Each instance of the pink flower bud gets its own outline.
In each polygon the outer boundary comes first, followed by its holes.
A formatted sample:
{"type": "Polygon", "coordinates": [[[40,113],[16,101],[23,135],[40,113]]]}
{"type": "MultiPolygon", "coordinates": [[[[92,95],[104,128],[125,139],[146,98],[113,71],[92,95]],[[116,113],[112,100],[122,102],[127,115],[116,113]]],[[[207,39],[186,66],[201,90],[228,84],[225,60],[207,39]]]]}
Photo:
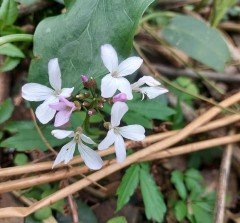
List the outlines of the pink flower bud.
{"type": "Polygon", "coordinates": [[[96,111],[94,110],[96,109],[89,109],[91,110],[87,110],[89,111],[87,112],[89,116],[90,116],[94,115],[96,111]]]}
{"type": "Polygon", "coordinates": [[[126,102],[127,100],[127,95],[124,93],[120,93],[118,94],[113,97],[113,100],[114,104],[116,102],[126,102]]]}
{"type": "Polygon", "coordinates": [[[81,75],[81,79],[83,83],[89,82],[88,81],[88,77],[85,75],[81,75]]]}

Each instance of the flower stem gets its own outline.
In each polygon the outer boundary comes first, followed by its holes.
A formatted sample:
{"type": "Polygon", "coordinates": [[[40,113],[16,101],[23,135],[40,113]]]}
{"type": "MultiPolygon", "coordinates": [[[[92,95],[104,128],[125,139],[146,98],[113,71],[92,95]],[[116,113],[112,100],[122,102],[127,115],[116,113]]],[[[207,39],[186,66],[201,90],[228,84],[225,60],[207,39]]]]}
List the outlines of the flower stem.
{"type": "Polygon", "coordinates": [[[21,41],[26,42],[32,42],[33,40],[33,35],[29,34],[11,34],[13,35],[9,35],[0,37],[0,46],[7,43],[13,42],[17,42],[21,41]]]}

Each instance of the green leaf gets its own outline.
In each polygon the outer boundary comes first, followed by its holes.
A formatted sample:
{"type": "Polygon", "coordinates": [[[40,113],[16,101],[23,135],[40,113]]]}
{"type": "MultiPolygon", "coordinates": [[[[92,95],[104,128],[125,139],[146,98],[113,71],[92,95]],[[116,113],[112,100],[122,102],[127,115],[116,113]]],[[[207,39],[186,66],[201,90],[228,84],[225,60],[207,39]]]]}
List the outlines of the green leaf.
{"type": "Polygon", "coordinates": [[[193,58],[202,63],[207,65],[212,68],[218,71],[222,71],[224,68],[226,62],[230,60],[230,55],[229,50],[223,37],[216,29],[210,27],[205,23],[201,21],[190,16],[179,15],[173,18],[168,26],[165,27],[162,34],[169,43],[183,51],[193,58]]]}
{"type": "MultiPolygon", "coordinates": [[[[79,221],[79,222],[84,223],[98,223],[98,221],[94,213],[90,207],[80,200],[77,200],[76,202],[77,206],[77,210],[79,221]]],[[[56,218],[58,223],[67,223],[72,222],[72,217],[69,215],[64,215],[60,213],[57,213],[56,218]]]]}
{"type": "Polygon", "coordinates": [[[185,202],[181,200],[179,202],[178,200],[174,207],[174,212],[177,220],[179,221],[183,221],[183,220],[187,215],[187,206],[185,202]]]}
{"type": "Polygon", "coordinates": [[[171,177],[171,181],[174,185],[175,186],[180,197],[184,200],[186,200],[187,195],[187,191],[184,183],[184,176],[182,172],[178,170],[176,170],[172,172],[171,177]]]}
{"type": "MultiPolygon", "coordinates": [[[[22,129],[22,130],[13,136],[8,138],[5,140],[1,142],[0,146],[3,147],[11,148],[15,148],[19,151],[24,151],[34,149],[39,149],[43,151],[45,151],[48,149],[44,143],[35,129],[22,129]]],[[[61,140],[57,139],[51,135],[51,131],[53,130],[53,126],[45,126],[41,129],[43,134],[47,140],[53,147],[61,145],[67,141],[65,140],[61,140]]]]}
{"type": "Polygon", "coordinates": [[[35,128],[34,125],[35,124],[31,121],[10,121],[5,125],[4,126],[4,130],[9,132],[11,133],[15,133],[19,131],[24,129],[24,130],[28,129],[31,130],[35,128]]]}
{"type": "Polygon", "coordinates": [[[100,58],[100,49],[101,45],[108,43],[113,45],[117,51],[120,58],[124,58],[129,55],[132,47],[133,38],[139,23],[140,18],[145,10],[153,0],[130,0],[126,1],[118,0],[106,0],[102,1],[96,0],[77,0],[71,5],[65,14],[45,19],[37,26],[34,37],[34,51],[35,59],[33,59],[30,68],[29,81],[49,85],[47,70],[48,61],[52,58],[59,58],[63,82],[63,87],[70,87],[74,86],[76,91],[82,86],[79,75],[84,74],[90,75],[96,78],[101,77],[107,73],[100,58]]]}
{"type": "Polygon", "coordinates": [[[158,188],[153,178],[150,174],[145,168],[141,168],[140,173],[140,185],[143,198],[143,200],[145,208],[145,213],[148,220],[152,220],[158,222],[162,222],[166,211],[166,206],[161,193],[158,188]]]}
{"type": "Polygon", "coordinates": [[[0,72],[5,72],[13,70],[20,62],[20,59],[17,58],[7,57],[3,63],[0,67],[0,72]]]}
{"type": "Polygon", "coordinates": [[[21,153],[17,154],[14,158],[14,164],[19,166],[24,165],[28,162],[28,158],[27,155],[24,154],[24,153],[21,153]]]}
{"type": "Polygon", "coordinates": [[[117,211],[121,210],[124,205],[128,202],[130,198],[133,194],[139,183],[139,176],[140,166],[137,164],[135,164],[133,165],[127,169],[117,190],[118,199],[117,202],[117,211]]]}
{"type": "Polygon", "coordinates": [[[191,206],[191,207],[193,211],[194,218],[195,218],[197,223],[212,223],[213,221],[213,208],[206,203],[202,202],[194,202],[191,206]]]}
{"type": "Polygon", "coordinates": [[[121,216],[117,216],[119,217],[115,217],[107,221],[107,223],[128,223],[125,217],[121,216]]]}
{"type": "Polygon", "coordinates": [[[189,191],[196,191],[194,192],[198,193],[202,191],[202,186],[203,178],[201,174],[198,170],[194,169],[188,169],[185,173],[184,179],[187,187],[189,191]]]}
{"type": "Polygon", "coordinates": [[[0,53],[1,55],[5,55],[10,57],[14,57],[25,58],[25,56],[21,50],[17,47],[14,45],[10,43],[7,43],[0,46],[0,53]]]}
{"type": "Polygon", "coordinates": [[[214,6],[212,7],[211,18],[211,22],[212,26],[216,27],[220,21],[224,16],[230,7],[231,7],[238,1],[236,0],[215,0],[214,2],[214,6]]]}
{"type": "Polygon", "coordinates": [[[159,97],[153,100],[145,99],[147,100],[140,101],[140,97],[136,97],[132,100],[127,102],[130,111],[137,113],[147,118],[152,119],[167,120],[168,117],[176,113],[175,112],[175,111],[169,107],[163,102],[161,101],[161,97],[159,97]]]}
{"type": "Polygon", "coordinates": [[[16,21],[18,15],[17,2],[14,0],[3,0],[0,9],[0,26],[11,25],[16,21]]]}
{"type": "Polygon", "coordinates": [[[4,133],[0,131],[0,141],[2,139],[4,134],[2,134],[4,133]]]}
{"type": "Polygon", "coordinates": [[[6,121],[10,118],[13,112],[14,108],[14,106],[11,99],[10,98],[6,100],[0,105],[0,124],[1,124],[6,121]]]}
{"type": "Polygon", "coordinates": [[[38,210],[34,213],[34,218],[37,220],[41,220],[41,221],[48,218],[52,215],[52,212],[50,207],[44,207],[38,210]]]}

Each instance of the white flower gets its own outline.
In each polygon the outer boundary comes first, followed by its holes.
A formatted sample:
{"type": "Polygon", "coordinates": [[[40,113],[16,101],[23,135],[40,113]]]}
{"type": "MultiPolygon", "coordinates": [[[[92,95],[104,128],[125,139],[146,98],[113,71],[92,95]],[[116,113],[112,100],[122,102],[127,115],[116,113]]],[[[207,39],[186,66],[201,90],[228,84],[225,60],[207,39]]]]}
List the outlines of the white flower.
{"type": "Polygon", "coordinates": [[[152,99],[161,95],[168,92],[168,90],[162,87],[160,87],[161,83],[153,78],[154,77],[149,76],[145,76],[141,78],[138,81],[131,85],[133,91],[142,93],[142,99],[143,101],[145,94],[150,99],[152,99]],[[149,86],[147,87],[141,87],[145,84],[149,86]]]}
{"type": "Polygon", "coordinates": [[[66,98],[70,97],[72,92],[74,88],[63,88],[62,90],[62,82],[60,69],[57,58],[53,59],[51,59],[48,64],[48,66],[49,82],[53,89],[37,83],[31,83],[25,84],[22,88],[22,97],[27,100],[30,101],[44,101],[42,104],[37,107],[36,111],[36,115],[39,120],[42,124],[45,124],[49,122],[54,116],[56,112],[57,111],[53,109],[48,105],[59,102],[59,96],[65,97],[66,98]]]}
{"type": "Polygon", "coordinates": [[[128,110],[128,109],[127,105],[123,102],[115,102],[112,108],[111,113],[111,122],[109,130],[106,137],[103,140],[98,146],[98,150],[102,150],[106,149],[114,143],[117,160],[118,162],[122,162],[125,160],[126,156],[126,150],[124,142],[123,137],[132,140],[136,141],[140,141],[144,139],[145,137],[145,129],[140,125],[131,125],[122,127],[118,127],[120,124],[121,119],[128,110]]]}
{"type": "Polygon", "coordinates": [[[103,162],[99,154],[98,153],[82,143],[84,142],[88,144],[95,144],[93,140],[87,136],[83,134],[82,133],[80,129],[76,132],[72,131],[60,130],[52,130],[52,135],[59,139],[63,139],[67,137],[69,138],[73,138],[71,141],[62,147],[55,160],[52,168],[53,168],[60,163],[63,162],[66,164],[73,158],[74,153],[76,145],[78,145],[78,149],[81,156],[84,162],[89,168],[93,170],[97,170],[101,168],[103,166],[103,162]]]}
{"type": "Polygon", "coordinates": [[[107,98],[109,98],[113,96],[117,90],[126,94],[127,95],[127,99],[130,100],[133,98],[131,86],[129,82],[125,77],[124,79],[125,76],[133,74],[141,65],[143,61],[141,58],[137,57],[130,57],[125,60],[119,64],[118,63],[118,57],[116,52],[114,48],[109,44],[104,44],[106,45],[101,46],[101,57],[106,68],[107,68],[110,73],[108,74],[102,79],[101,84],[101,93],[102,97],[107,98]]]}

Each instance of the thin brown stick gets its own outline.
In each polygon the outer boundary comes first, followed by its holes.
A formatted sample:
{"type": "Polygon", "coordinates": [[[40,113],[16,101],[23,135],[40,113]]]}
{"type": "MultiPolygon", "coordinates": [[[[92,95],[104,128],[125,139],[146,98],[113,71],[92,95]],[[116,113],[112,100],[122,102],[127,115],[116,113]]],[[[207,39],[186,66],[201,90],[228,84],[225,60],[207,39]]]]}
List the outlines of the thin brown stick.
{"type": "MultiPolygon", "coordinates": [[[[53,162],[51,161],[46,161],[48,162],[43,162],[35,164],[30,164],[22,166],[13,167],[5,168],[0,169],[0,177],[6,177],[18,175],[27,173],[31,173],[34,172],[34,173],[46,170],[50,170],[52,168],[53,162]]],[[[211,122],[199,128],[192,132],[192,134],[202,133],[234,123],[240,120],[240,115],[231,115],[211,122]]],[[[178,130],[174,130],[176,131],[171,131],[152,135],[148,136],[142,141],[142,145],[146,145],[159,141],[163,139],[171,136],[180,131],[178,130]]],[[[114,147],[112,147],[107,150],[101,151],[98,152],[102,156],[106,156],[111,154],[115,151],[114,147]]],[[[74,157],[70,164],[73,165],[80,163],[83,160],[78,156],[74,157]]],[[[126,142],[126,147],[129,148],[133,148],[137,146],[139,146],[139,144],[134,143],[130,142],[126,142]]],[[[67,166],[63,164],[56,167],[57,168],[61,168],[65,166],[67,166]]]]}
{"type": "MultiPolygon", "coordinates": [[[[218,184],[217,197],[215,205],[215,216],[214,223],[223,223],[224,221],[225,204],[226,194],[228,183],[229,173],[230,171],[231,161],[233,150],[233,146],[234,146],[231,142],[224,151],[221,164],[220,171],[219,183],[218,184]]],[[[231,135],[235,132],[231,131],[231,135]]]]}
{"type": "Polygon", "coordinates": [[[71,210],[73,223],[79,223],[78,215],[77,206],[74,200],[72,195],[69,195],[68,198],[68,202],[71,210]]]}
{"type": "MultiPolygon", "coordinates": [[[[123,163],[114,163],[88,176],[88,178],[95,182],[119,170],[124,168],[141,159],[149,155],[170,147],[175,144],[189,136],[194,130],[210,121],[212,119],[223,110],[220,108],[225,108],[230,106],[234,104],[240,100],[240,92],[236,94],[223,101],[217,106],[210,109],[191,123],[181,130],[176,134],[160,142],[154,144],[150,146],[146,149],[143,149],[128,156],[123,163]]],[[[37,202],[29,207],[9,207],[0,209],[0,218],[13,216],[20,217],[25,217],[41,208],[49,205],[57,201],[66,197],[70,194],[75,193],[91,184],[90,180],[82,179],[70,185],[37,202]]]]}
{"type": "MultiPolygon", "coordinates": [[[[85,174],[89,172],[89,169],[85,166],[81,167],[75,167],[69,170],[59,170],[55,172],[52,172],[35,176],[23,178],[2,183],[0,183],[0,193],[4,193],[9,191],[23,189],[42,184],[51,182],[68,178],[79,174],[80,172],[85,174]]],[[[158,153],[148,155],[148,156],[138,160],[138,162],[145,161],[149,161],[161,159],[189,153],[209,148],[216,146],[224,145],[235,142],[240,141],[240,134],[236,135],[228,136],[207,140],[203,141],[194,143],[192,143],[181,146],[170,148],[164,151],[156,152],[158,153]]],[[[104,166],[109,165],[109,161],[105,161],[104,166]]],[[[110,161],[111,164],[115,162],[114,160],[110,161]]]]}

